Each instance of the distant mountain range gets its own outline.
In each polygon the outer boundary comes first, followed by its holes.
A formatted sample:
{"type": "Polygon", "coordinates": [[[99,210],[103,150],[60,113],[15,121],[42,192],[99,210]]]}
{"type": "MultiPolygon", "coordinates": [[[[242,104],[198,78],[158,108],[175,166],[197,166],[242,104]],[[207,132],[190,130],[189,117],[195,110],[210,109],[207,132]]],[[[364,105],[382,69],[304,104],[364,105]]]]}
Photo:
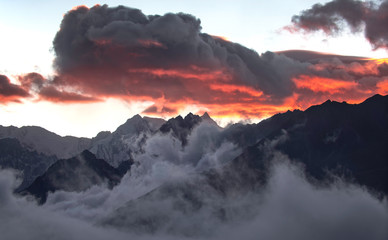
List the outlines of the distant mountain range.
{"type": "MultiPolygon", "coordinates": [[[[145,153],[145,143],[153,136],[162,136],[169,135],[179,143],[179,149],[190,147],[191,136],[197,127],[203,123],[213,127],[212,143],[208,147],[218,148],[225,142],[230,142],[242,149],[241,153],[231,161],[224,164],[222,173],[215,171],[210,167],[203,170],[201,180],[186,181],[172,185],[163,185],[152,193],[127,204],[127,211],[154,194],[160,196],[177,191],[191,197],[181,200],[192,205],[204,203],[192,203],[203,184],[211,187],[214,194],[225,194],[261,186],[266,178],[267,167],[276,152],[286,155],[293,161],[303,165],[307,174],[318,181],[330,178],[331,174],[336,174],[379,193],[388,194],[388,96],[376,95],[359,104],[347,104],[328,100],[320,105],[313,106],[304,111],[296,110],[278,114],[257,124],[234,124],[224,129],[217,126],[207,113],[202,116],[189,114],[184,118],[180,116],[167,120],[144,117],[137,115],[128,120],[113,132],[101,132],[93,139],[70,137],[62,137],[38,127],[0,127],[0,167],[20,170],[23,174],[23,182],[17,190],[25,194],[31,194],[39,199],[40,203],[44,203],[48,193],[58,190],[71,191],[83,191],[94,185],[106,184],[112,188],[118,183],[133,163],[142,164],[135,158],[145,153]],[[203,182],[188,188],[182,186],[185,184],[192,185],[194,181],[203,182]]],[[[107,219],[104,224],[110,224],[114,221],[107,219]]]]}

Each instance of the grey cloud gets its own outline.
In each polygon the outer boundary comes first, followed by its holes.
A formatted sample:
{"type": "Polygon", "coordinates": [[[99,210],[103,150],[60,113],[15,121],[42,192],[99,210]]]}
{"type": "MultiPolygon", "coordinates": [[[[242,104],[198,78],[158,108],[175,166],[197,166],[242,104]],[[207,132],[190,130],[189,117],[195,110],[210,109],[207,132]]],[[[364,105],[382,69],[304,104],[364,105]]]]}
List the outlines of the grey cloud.
{"type": "MultiPolygon", "coordinates": [[[[153,84],[162,90],[164,85],[160,86],[158,82],[164,80],[160,75],[158,80],[151,73],[146,78],[138,73],[160,69],[185,70],[199,71],[200,68],[210,72],[215,71],[222,71],[231,77],[231,81],[236,84],[254,87],[275,98],[281,98],[291,95],[293,84],[286,72],[288,68],[284,69],[280,66],[274,66],[268,56],[261,56],[253,50],[249,49],[238,44],[222,40],[201,32],[200,20],[191,15],[182,13],[168,13],[162,16],[156,15],[145,15],[139,10],[121,6],[113,8],[103,5],[90,8],[80,8],[70,11],[64,16],[60,29],[53,42],[56,55],[55,66],[62,78],[60,82],[64,84],[73,84],[86,90],[108,94],[122,94],[123,88],[132,93],[141,91],[142,84],[148,83],[148,89],[153,89],[153,84]],[[117,88],[105,86],[107,77],[111,85],[118,86],[117,88]],[[100,71],[104,71],[104,76],[99,76],[100,71]],[[143,83],[136,82],[132,83],[134,79],[143,83]],[[107,92],[107,88],[113,89],[107,92]]],[[[179,78],[171,82],[164,81],[166,86],[187,81],[179,78]]],[[[282,62],[287,65],[294,64],[291,60],[283,57],[282,62]],[[288,59],[291,63],[285,63],[288,59]]],[[[173,95],[164,90],[166,99],[175,99],[173,95]]],[[[156,96],[152,91],[147,89],[144,94],[156,96]]],[[[228,80],[215,77],[215,81],[223,82],[228,80]]]]}
{"type": "Polygon", "coordinates": [[[388,1],[385,0],[377,2],[371,1],[347,0],[334,0],[324,4],[315,4],[309,9],[302,11],[299,15],[295,15],[292,19],[295,28],[307,31],[308,32],[321,30],[328,34],[336,34],[344,29],[343,23],[347,23],[353,32],[364,31],[365,36],[375,49],[380,48],[388,48],[388,36],[387,32],[388,20],[388,1]]]}
{"type": "Polygon", "coordinates": [[[0,103],[5,103],[9,101],[19,101],[19,99],[22,99],[30,96],[30,94],[21,86],[11,83],[8,77],[4,75],[0,75],[0,103]]]}
{"type": "MultiPolygon", "coordinates": [[[[188,235],[192,239],[256,239],[260,238],[269,239],[367,239],[384,240],[388,235],[386,225],[388,221],[388,205],[385,198],[380,200],[361,187],[349,184],[340,180],[323,185],[318,186],[310,182],[304,174],[303,167],[291,164],[288,157],[272,150],[269,144],[269,149],[273,164],[269,171],[267,184],[263,185],[258,191],[235,195],[222,195],[191,168],[179,161],[169,161],[177,156],[167,152],[175,148],[176,152],[183,151],[178,146],[162,149],[168,141],[174,141],[168,136],[160,136],[149,144],[149,163],[147,169],[135,169],[126,175],[121,183],[111,190],[100,186],[78,193],[57,192],[50,195],[46,205],[38,206],[24,199],[13,196],[11,187],[15,186],[13,175],[4,171],[0,171],[0,228],[3,239],[40,239],[44,238],[57,239],[126,239],[130,238],[143,239],[185,239],[188,235]],[[162,228],[154,228],[152,234],[145,232],[142,225],[131,225],[140,219],[147,219],[147,215],[155,223],[162,219],[162,228]],[[102,221],[119,213],[124,214],[124,218],[114,218],[119,221],[109,227],[101,225],[102,221]],[[193,198],[204,204],[198,209],[192,203],[193,198]],[[131,200],[136,202],[135,208],[128,208],[131,200]],[[155,155],[161,156],[157,161],[151,162],[155,155]],[[159,188],[163,184],[168,187],[159,188]],[[132,214],[125,215],[129,210],[132,214]],[[128,223],[133,227],[127,228],[128,223]],[[180,193],[187,193],[186,197],[180,193]],[[141,196],[155,196],[145,198],[141,196]]],[[[203,126],[191,138],[209,136],[208,144],[217,146],[217,132],[203,126]]],[[[220,148],[214,147],[218,151],[222,151],[223,143],[220,148]]]]}

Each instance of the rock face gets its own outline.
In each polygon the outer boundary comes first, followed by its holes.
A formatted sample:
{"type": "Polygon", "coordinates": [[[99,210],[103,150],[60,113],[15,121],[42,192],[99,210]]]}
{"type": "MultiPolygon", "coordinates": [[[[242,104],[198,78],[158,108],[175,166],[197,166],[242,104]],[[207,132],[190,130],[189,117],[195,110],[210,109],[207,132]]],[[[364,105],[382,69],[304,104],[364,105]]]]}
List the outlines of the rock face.
{"type": "Polygon", "coordinates": [[[159,130],[163,133],[167,133],[171,132],[173,136],[177,138],[181,141],[183,145],[187,145],[187,136],[191,133],[192,129],[202,121],[202,119],[200,116],[189,113],[184,119],[180,116],[173,118],[169,119],[166,123],[161,126],[159,130]]]}
{"type": "Polygon", "coordinates": [[[22,146],[20,142],[16,139],[12,138],[5,138],[0,140],[0,168],[9,169],[14,169],[18,171],[22,174],[22,181],[17,190],[17,191],[25,188],[31,184],[36,178],[44,173],[50,165],[54,163],[58,159],[54,156],[47,156],[43,154],[32,151],[22,146]]]}
{"type": "Polygon", "coordinates": [[[95,185],[107,184],[111,188],[118,183],[119,183],[122,177],[125,173],[124,166],[120,169],[114,168],[105,161],[101,159],[97,159],[90,151],[84,150],[79,156],[68,159],[62,159],[57,161],[50,167],[47,170],[43,175],[38,177],[24,192],[24,194],[30,194],[36,197],[40,203],[44,203],[46,200],[49,192],[54,192],[58,190],[62,190],[70,192],[77,192],[85,190],[95,185]]]}

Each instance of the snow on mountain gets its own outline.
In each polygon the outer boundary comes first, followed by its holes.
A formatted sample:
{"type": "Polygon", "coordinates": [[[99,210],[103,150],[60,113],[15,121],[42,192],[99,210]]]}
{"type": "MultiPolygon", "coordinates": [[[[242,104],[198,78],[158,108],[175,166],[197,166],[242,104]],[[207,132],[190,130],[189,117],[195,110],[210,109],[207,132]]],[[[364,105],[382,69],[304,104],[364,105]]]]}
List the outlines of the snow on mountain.
{"type": "Polygon", "coordinates": [[[45,155],[50,156],[54,155],[58,158],[68,158],[78,154],[89,147],[91,140],[87,138],[80,138],[69,136],[62,137],[43,128],[34,126],[26,126],[19,128],[12,126],[8,127],[0,126],[0,138],[14,138],[18,140],[25,147],[31,150],[34,150],[45,155]]]}
{"type": "Polygon", "coordinates": [[[99,158],[105,159],[107,162],[116,167],[122,162],[133,158],[133,154],[141,151],[142,146],[147,138],[153,131],[148,121],[144,119],[139,115],[135,115],[120,126],[113,133],[109,134],[105,134],[105,138],[97,139],[93,143],[89,150],[93,153],[99,158]]]}

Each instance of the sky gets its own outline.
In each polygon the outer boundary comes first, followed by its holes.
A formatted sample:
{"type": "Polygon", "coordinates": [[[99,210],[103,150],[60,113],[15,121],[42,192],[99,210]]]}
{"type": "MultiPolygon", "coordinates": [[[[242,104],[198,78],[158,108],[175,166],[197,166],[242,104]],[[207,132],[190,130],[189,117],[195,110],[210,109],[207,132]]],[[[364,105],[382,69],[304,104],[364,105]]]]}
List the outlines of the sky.
{"type": "Polygon", "coordinates": [[[222,125],[238,121],[258,121],[276,113],[321,103],[328,99],[356,103],[376,93],[388,94],[388,67],[385,60],[377,60],[387,58],[388,40],[387,34],[388,18],[388,1],[367,2],[350,0],[316,1],[309,0],[281,1],[216,0],[210,1],[108,1],[104,2],[86,1],[12,1],[0,0],[0,30],[3,36],[0,41],[0,124],[6,126],[38,125],[58,134],[91,137],[104,130],[114,131],[117,127],[135,114],[167,118],[192,112],[202,114],[206,111],[222,125]],[[307,60],[299,49],[329,53],[339,56],[315,55],[307,60]],[[286,50],[298,50],[284,55],[273,53],[286,50]],[[363,58],[343,58],[338,55],[359,56],[363,58]]]}

